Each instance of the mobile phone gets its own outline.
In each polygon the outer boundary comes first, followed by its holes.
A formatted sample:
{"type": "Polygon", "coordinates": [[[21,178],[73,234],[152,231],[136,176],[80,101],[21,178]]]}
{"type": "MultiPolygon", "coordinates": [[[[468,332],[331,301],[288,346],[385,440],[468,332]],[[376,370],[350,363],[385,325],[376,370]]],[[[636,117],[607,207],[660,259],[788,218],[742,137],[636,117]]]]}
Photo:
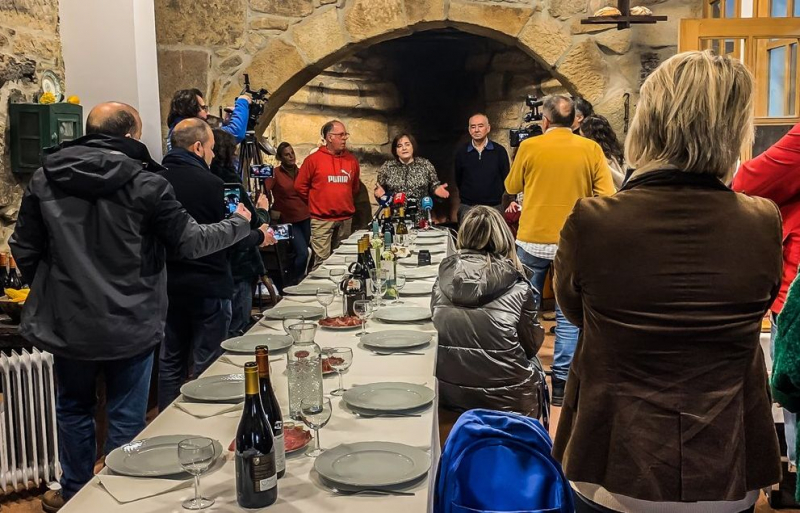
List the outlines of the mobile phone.
{"type": "Polygon", "coordinates": [[[241,184],[233,183],[226,183],[224,186],[224,190],[223,199],[225,211],[225,217],[228,218],[234,214],[239,204],[246,193],[243,186],[241,184]]]}
{"type": "Polygon", "coordinates": [[[273,166],[268,164],[254,164],[250,166],[250,178],[274,178],[273,166]]]}
{"type": "Polygon", "coordinates": [[[292,224],[280,224],[270,228],[275,239],[278,240],[289,240],[293,238],[292,231],[292,224]]]}

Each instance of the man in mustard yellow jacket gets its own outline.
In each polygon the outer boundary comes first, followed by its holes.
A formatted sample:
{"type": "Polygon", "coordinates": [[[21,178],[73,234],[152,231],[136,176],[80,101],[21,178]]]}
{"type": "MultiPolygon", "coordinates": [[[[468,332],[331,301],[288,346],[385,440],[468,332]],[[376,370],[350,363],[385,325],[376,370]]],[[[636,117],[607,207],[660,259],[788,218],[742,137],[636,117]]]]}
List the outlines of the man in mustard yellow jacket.
{"type": "MultiPolygon", "coordinates": [[[[601,147],[595,142],[575,134],[570,130],[575,116],[575,106],[570,98],[559,95],[546,97],[543,107],[543,135],[525,140],[521,144],[505,184],[508,194],[524,193],[523,205],[511,203],[509,210],[522,210],[517,237],[517,252],[521,262],[534,272],[531,279],[538,306],[546,276],[557,251],[560,231],[578,199],[592,196],[611,195],[615,191],[611,173],[601,147]]],[[[578,328],[567,321],[556,303],[556,335],[554,361],[552,367],[553,405],[560,407],[569,369],[578,339],[578,328]]]]}

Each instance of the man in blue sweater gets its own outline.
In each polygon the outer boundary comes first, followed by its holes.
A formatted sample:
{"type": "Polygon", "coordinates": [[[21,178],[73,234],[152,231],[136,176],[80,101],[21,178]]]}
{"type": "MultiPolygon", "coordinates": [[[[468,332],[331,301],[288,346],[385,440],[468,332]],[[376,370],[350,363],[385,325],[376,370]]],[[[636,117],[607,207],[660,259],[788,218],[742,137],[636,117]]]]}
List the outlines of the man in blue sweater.
{"type": "MultiPolygon", "coordinates": [[[[196,117],[204,120],[208,119],[208,107],[199,88],[178,90],[171,99],[170,111],[167,118],[167,123],[169,130],[167,138],[167,151],[171,150],[171,136],[175,126],[184,119],[196,117]]],[[[249,95],[243,94],[237,98],[234,108],[228,121],[224,123],[221,129],[233,135],[238,145],[245,137],[249,112],[249,107],[252,100],[249,95]]]]}

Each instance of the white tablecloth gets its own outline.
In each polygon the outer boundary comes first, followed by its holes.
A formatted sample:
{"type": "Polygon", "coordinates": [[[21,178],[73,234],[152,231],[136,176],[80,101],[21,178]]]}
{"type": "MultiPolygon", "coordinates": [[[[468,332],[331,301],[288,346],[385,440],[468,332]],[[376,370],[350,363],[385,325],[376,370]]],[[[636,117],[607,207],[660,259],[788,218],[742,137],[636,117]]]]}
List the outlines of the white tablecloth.
{"type": "MultiPolygon", "coordinates": [[[[347,411],[340,398],[332,398],[333,414],[329,424],[321,430],[320,439],[323,448],[330,448],[341,443],[368,441],[391,441],[421,448],[431,453],[432,465],[427,478],[410,489],[416,492],[413,497],[389,496],[333,496],[318,480],[313,469],[313,459],[300,454],[287,456],[287,473],[278,483],[279,499],[268,511],[292,513],[370,512],[374,511],[407,513],[431,511],[435,471],[440,451],[438,430],[437,401],[419,417],[397,418],[360,418],[347,411]]],[[[353,365],[344,375],[345,387],[382,381],[403,381],[426,385],[436,390],[434,374],[436,349],[435,331],[431,322],[408,324],[387,324],[372,320],[368,324],[368,331],[395,329],[418,330],[433,333],[433,341],[428,347],[413,350],[424,352],[421,356],[405,355],[377,356],[360,346],[356,331],[335,331],[320,329],[315,340],[321,347],[338,346],[352,347],[354,354],[353,365]]],[[[149,513],[182,512],[181,502],[193,495],[193,488],[185,488],[124,504],[117,502],[95,478],[86,486],[62,509],[62,513],[125,512],[149,513]]],[[[200,420],[171,405],[142,432],[139,438],[171,434],[203,435],[219,440],[226,449],[234,438],[240,415],[238,411],[200,420]]],[[[233,512],[246,511],[236,504],[233,456],[226,452],[226,463],[217,471],[201,478],[201,492],[217,501],[206,512],[233,512]]],[[[288,386],[285,360],[272,363],[272,383],[284,414],[284,420],[288,421],[288,386]]],[[[217,360],[202,376],[241,372],[240,368],[217,360]]],[[[249,333],[283,333],[280,321],[267,321],[273,329],[257,324],[249,333]]],[[[405,304],[430,307],[430,295],[418,297],[402,296],[405,304]]],[[[324,389],[326,393],[337,387],[338,379],[334,374],[324,379],[324,389]]],[[[310,304],[295,302],[288,296],[279,305],[310,304]]],[[[331,315],[338,311],[336,302],[331,308],[331,315]]]]}

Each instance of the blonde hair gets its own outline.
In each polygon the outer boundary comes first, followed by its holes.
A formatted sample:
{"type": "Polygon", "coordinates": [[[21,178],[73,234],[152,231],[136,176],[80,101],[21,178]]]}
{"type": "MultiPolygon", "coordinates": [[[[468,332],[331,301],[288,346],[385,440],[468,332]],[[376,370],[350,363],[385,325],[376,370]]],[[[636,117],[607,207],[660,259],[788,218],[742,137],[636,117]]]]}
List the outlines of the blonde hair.
{"type": "Polygon", "coordinates": [[[687,172],[711,174],[723,179],[729,177],[744,146],[753,144],[753,76],[740,61],[726,56],[715,56],[709,51],[677,54],[661,64],[646,80],[640,89],[640,98],[625,144],[625,153],[632,165],[637,168],[654,164],[668,164],[687,172]]]}
{"type": "Polygon", "coordinates": [[[457,241],[457,248],[485,252],[498,258],[509,259],[519,271],[524,270],[516,254],[516,247],[513,235],[501,214],[496,209],[485,206],[476,206],[471,208],[462,221],[458,234],[457,241]]]}

